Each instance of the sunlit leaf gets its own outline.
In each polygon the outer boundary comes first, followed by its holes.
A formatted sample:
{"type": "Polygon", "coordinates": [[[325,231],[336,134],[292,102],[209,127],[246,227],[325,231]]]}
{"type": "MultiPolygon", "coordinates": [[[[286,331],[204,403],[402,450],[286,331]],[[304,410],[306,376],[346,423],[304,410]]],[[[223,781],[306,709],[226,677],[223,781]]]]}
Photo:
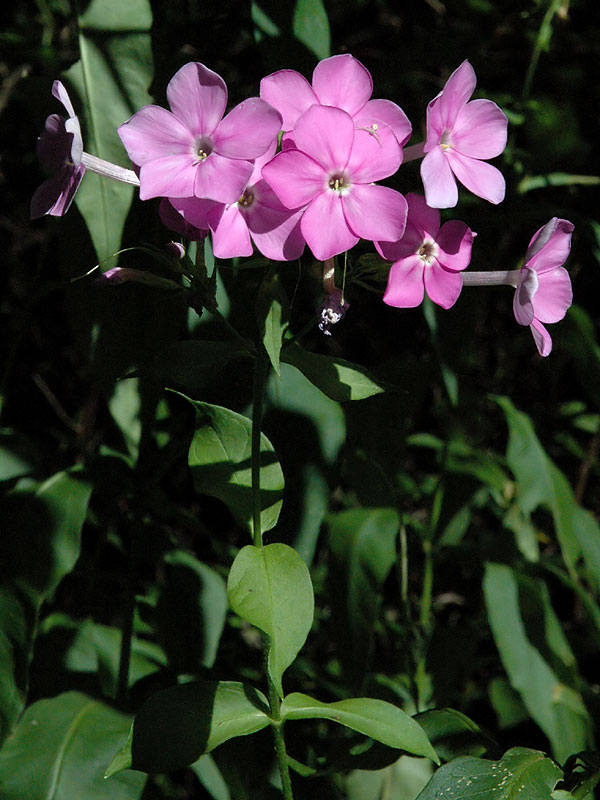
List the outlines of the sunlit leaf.
{"type": "Polygon", "coordinates": [[[320,59],[328,58],[331,54],[330,33],[329,20],[322,0],[296,0],[293,21],[293,27],[294,35],[320,59]]]}

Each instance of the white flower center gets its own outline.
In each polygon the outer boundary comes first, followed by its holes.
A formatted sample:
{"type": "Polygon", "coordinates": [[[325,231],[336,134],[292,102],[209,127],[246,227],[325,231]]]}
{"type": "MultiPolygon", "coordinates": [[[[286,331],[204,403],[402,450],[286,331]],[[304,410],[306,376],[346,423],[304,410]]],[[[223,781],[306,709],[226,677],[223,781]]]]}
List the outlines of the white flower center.
{"type": "Polygon", "coordinates": [[[440,145],[443,150],[447,150],[452,149],[453,146],[451,140],[451,130],[444,130],[441,137],[440,141],[440,145]]]}
{"type": "Polygon", "coordinates": [[[248,208],[254,203],[255,199],[254,194],[250,188],[246,188],[245,190],[238,200],[238,205],[244,208],[248,208]]]}
{"type": "Polygon", "coordinates": [[[213,151],[213,145],[211,140],[206,137],[199,137],[194,141],[193,148],[193,153],[195,162],[202,162],[206,160],[213,151]]]}
{"type": "Polygon", "coordinates": [[[328,188],[337,193],[340,197],[348,193],[351,185],[351,182],[349,178],[346,174],[339,172],[341,173],[335,173],[329,176],[328,183],[328,188]]]}
{"type": "Polygon", "coordinates": [[[417,252],[417,254],[426,265],[431,265],[437,257],[439,250],[437,243],[433,239],[427,238],[422,243],[417,252]]]}

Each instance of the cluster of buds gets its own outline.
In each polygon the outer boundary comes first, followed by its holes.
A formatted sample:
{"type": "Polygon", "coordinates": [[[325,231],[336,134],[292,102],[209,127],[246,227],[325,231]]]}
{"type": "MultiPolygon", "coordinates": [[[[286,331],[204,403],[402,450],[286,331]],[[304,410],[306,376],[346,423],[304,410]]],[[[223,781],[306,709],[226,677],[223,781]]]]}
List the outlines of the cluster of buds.
{"type": "MultiPolygon", "coordinates": [[[[200,239],[210,233],[216,258],[248,257],[256,250],[273,261],[298,260],[307,245],[317,259],[326,263],[363,240],[371,241],[383,260],[392,263],[383,302],[399,308],[418,307],[426,294],[440,307],[451,308],[465,285],[509,284],[515,288],[514,314],[518,324],[529,325],[541,356],[550,354],[551,339],[543,324],[561,320],[572,301],[570,278],[562,266],[568,256],[573,224],[555,217],[533,236],[522,270],[468,272],[475,233],[463,222],[452,220],[441,225],[439,209],[456,206],[459,183],[474,194],[495,205],[505,198],[505,181],[500,171],[486,161],[503,153],[507,139],[507,117],[490,99],[471,99],[477,81],[471,63],[463,61],[426,109],[426,141],[407,147],[413,129],[401,108],[389,99],[371,99],[373,84],[369,71],[351,55],[338,55],[321,61],[314,70],[312,84],[294,70],[281,70],[261,80],[260,97],[248,98],[227,113],[227,88],[221,76],[196,61],[183,66],[170,81],[166,90],[170,110],[154,105],[144,106],[117,130],[135,170],[119,168],[84,152],[79,123],[64,87],[57,80],[52,91],[67,109],[67,120],[52,114],[38,143],[39,158],[55,174],[33,195],[32,216],[61,215],[68,209],[86,169],[139,186],[140,199],[161,198],[160,215],[164,224],[188,239],[200,239]],[[402,163],[422,157],[420,171],[425,195],[403,194],[378,182],[395,175],[402,163]]],[[[329,318],[329,302],[320,323],[326,333],[348,307],[341,296],[335,318],[329,318]]]]}

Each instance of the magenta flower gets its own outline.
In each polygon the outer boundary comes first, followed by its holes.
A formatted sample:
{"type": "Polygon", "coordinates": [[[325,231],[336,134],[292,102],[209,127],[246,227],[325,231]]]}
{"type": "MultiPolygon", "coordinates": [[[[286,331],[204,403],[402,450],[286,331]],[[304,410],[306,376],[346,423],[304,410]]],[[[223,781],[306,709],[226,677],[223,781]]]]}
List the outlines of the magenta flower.
{"type": "Polygon", "coordinates": [[[263,154],[277,137],[281,124],[280,114],[260,98],[251,98],[239,104],[223,117],[227,102],[227,88],[221,77],[200,63],[192,62],[183,66],[170,81],[167,88],[167,98],[172,111],[153,105],[145,106],[119,128],[118,132],[133,163],[140,167],[140,196],[143,200],[158,196],[207,198],[224,203],[234,203],[247,184],[253,169],[252,161],[263,154]]]}
{"type": "Polygon", "coordinates": [[[295,148],[283,150],[263,168],[262,175],[284,205],[291,210],[306,206],[300,222],[302,234],[316,258],[323,261],[352,247],[361,239],[395,241],[401,237],[405,227],[407,208],[405,197],[393,190],[372,183],[395,173],[401,160],[401,149],[393,135],[384,148],[376,136],[355,127],[352,117],[340,108],[313,105],[298,118],[294,130],[295,148]]]}
{"type": "Polygon", "coordinates": [[[299,117],[314,104],[337,107],[347,112],[353,119],[355,126],[376,133],[383,127],[391,129],[401,147],[411,136],[411,125],[403,111],[394,103],[388,100],[371,100],[373,85],[371,75],[361,62],[348,54],[341,54],[323,60],[314,68],[312,86],[300,73],[285,68],[266,77],[261,81],[260,96],[279,111],[283,118],[283,131],[293,130],[299,117]]]}
{"type": "Polygon", "coordinates": [[[421,172],[427,205],[437,208],[455,207],[458,197],[456,178],[474,194],[496,205],[503,200],[505,193],[505,181],[499,170],[483,161],[500,155],[506,146],[507,136],[507,118],[497,105],[489,100],[479,99],[468,102],[475,88],[477,78],[471,65],[466,59],[452,74],[441,91],[429,104],[427,110],[427,136],[424,148],[425,156],[421,165],[421,172]]]}
{"type": "Polygon", "coordinates": [[[375,246],[382,257],[393,262],[383,300],[387,305],[404,308],[416,307],[423,301],[425,290],[432,301],[446,309],[455,303],[462,289],[462,279],[459,273],[470,263],[473,238],[476,234],[463,222],[451,220],[440,227],[440,212],[429,207],[422,196],[410,193],[406,197],[408,204],[408,218],[405,233],[399,241],[392,243],[376,242],[375,246]]]}
{"type": "Polygon", "coordinates": [[[35,219],[45,215],[60,216],[64,215],[70,207],[85,171],[85,167],[82,163],[83,144],[80,125],[66,89],[60,81],[54,80],[52,93],[63,105],[69,115],[67,119],[55,113],[47,117],[44,130],[37,141],[37,153],[43,168],[52,175],[35,192],[31,201],[31,217],[35,219]]]}
{"type": "Polygon", "coordinates": [[[554,217],[535,234],[531,240],[526,254],[524,266],[520,270],[513,303],[513,309],[517,322],[522,325],[529,325],[536,345],[541,356],[548,356],[552,349],[552,339],[542,323],[553,323],[563,319],[573,300],[571,282],[567,271],[563,266],[569,254],[572,234],[574,227],[571,222],[554,217]]]}

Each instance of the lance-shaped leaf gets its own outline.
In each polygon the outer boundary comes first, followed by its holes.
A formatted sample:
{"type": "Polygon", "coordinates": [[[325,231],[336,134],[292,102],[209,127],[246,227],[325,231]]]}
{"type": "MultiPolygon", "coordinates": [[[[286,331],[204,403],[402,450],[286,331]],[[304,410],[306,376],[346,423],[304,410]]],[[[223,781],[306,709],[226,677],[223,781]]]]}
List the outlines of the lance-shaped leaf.
{"type": "Polygon", "coordinates": [[[497,749],[496,743],[474,722],[465,715],[455,709],[445,708],[431,710],[419,713],[415,718],[425,731],[440,757],[447,761],[459,755],[471,755],[478,756],[497,749]]]}
{"type": "Polygon", "coordinates": [[[152,696],[142,705],[135,717],[129,738],[121,751],[115,756],[106,773],[108,777],[128,767],[145,772],[168,772],[188,766],[227,740],[259,731],[270,723],[266,698],[259,692],[239,682],[217,681],[201,681],[171,687],[152,696]]]}
{"type": "Polygon", "coordinates": [[[130,718],[79,692],[68,692],[53,698],[38,701],[28,708],[13,733],[0,752],[0,797],[4,800],[52,800],[60,798],[72,798],[78,800],[135,800],[141,796],[146,778],[142,774],[130,772],[106,781],[103,776],[105,765],[126,737],[131,722],[130,718]]]}
{"type": "Polygon", "coordinates": [[[294,11],[293,22],[293,32],[297,39],[316,55],[320,59],[328,58],[331,54],[331,40],[328,16],[322,0],[297,0],[294,11]]]}
{"type": "MultiPolygon", "coordinates": [[[[201,402],[191,401],[198,412],[196,430],[190,446],[188,460],[196,490],[201,493],[217,497],[225,503],[240,525],[253,531],[253,517],[251,457],[252,422],[247,417],[222,407],[201,402]]],[[[268,438],[261,433],[260,474],[261,525],[263,532],[275,527],[282,506],[284,483],[282,470],[273,448],[268,438]]]]}
{"type": "Polygon", "coordinates": [[[497,800],[513,800],[518,797],[524,800],[548,800],[554,787],[562,777],[562,772],[555,762],[539,751],[518,747],[510,749],[498,762],[469,756],[457,758],[437,770],[427,785],[418,796],[417,800],[438,800],[442,797],[446,800],[481,800],[488,797],[497,800]]]}
{"type": "Polygon", "coordinates": [[[268,665],[269,674],[279,694],[283,696],[281,681],[283,673],[293,661],[306,640],[312,624],[314,609],[314,599],[311,578],[305,563],[294,549],[282,543],[274,543],[261,548],[246,546],[238,554],[230,570],[227,589],[232,609],[241,617],[264,632],[269,638],[268,665]]]}
{"type": "Polygon", "coordinates": [[[280,353],[284,334],[288,327],[289,302],[286,294],[276,274],[268,274],[259,290],[256,301],[256,309],[257,319],[262,337],[262,341],[274,370],[279,375],[280,373],[280,353]]]}
{"type": "Polygon", "coordinates": [[[424,730],[413,718],[391,703],[382,700],[370,698],[355,698],[329,703],[321,702],[303,693],[292,693],[284,698],[281,707],[281,717],[287,720],[310,719],[318,718],[331,720],[372,738],[388,746],[419,756],[427,757],[439,764],[439,759],[424,730]]]}

